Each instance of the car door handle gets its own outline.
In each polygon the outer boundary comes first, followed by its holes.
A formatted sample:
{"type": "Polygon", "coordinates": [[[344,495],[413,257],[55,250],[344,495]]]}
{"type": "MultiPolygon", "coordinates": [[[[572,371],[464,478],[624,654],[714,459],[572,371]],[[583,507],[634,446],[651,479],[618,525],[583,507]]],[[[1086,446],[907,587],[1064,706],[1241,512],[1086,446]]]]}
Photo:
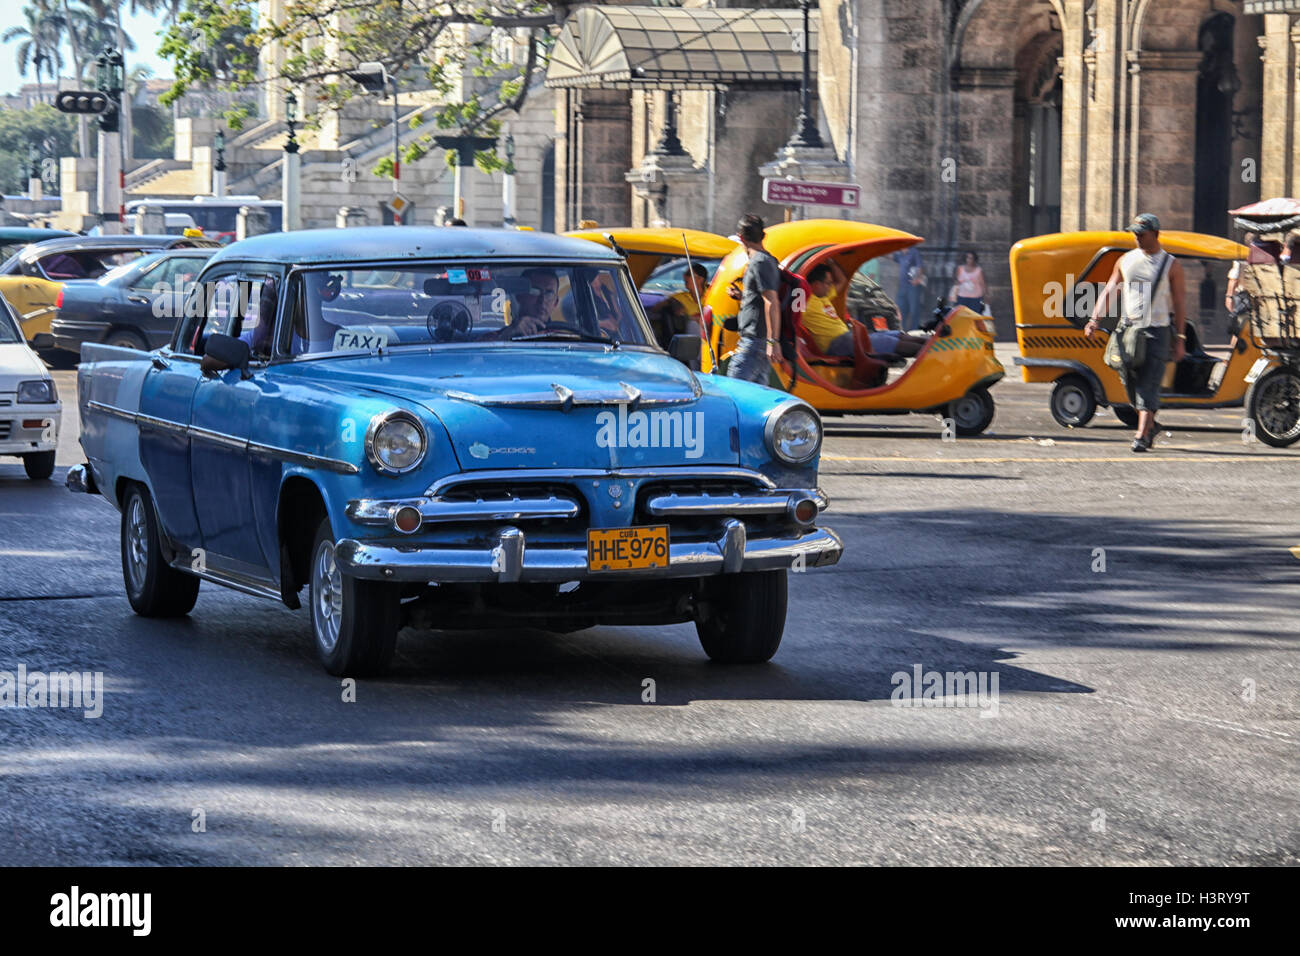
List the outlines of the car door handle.
{"type": "Polygon", "coordinates": [[[170,361],[161,355],[156,354],[151,357],[151,364],[153,368],[161,371],[169,369],[171,364],[170,361]]]}
{"type": "Polygon", "coordinates": [[[128,302],[140,304],[148,304],[150,300],[146,296],[137,294],[128,294],[126,298],[128,302]]]}

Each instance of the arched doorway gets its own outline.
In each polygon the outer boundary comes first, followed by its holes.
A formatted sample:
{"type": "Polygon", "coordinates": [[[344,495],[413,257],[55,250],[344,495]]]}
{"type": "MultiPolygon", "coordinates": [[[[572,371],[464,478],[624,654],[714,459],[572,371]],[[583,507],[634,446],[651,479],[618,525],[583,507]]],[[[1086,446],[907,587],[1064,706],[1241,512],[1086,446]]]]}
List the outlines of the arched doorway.
{"type": "Polygon", "coordinates": [[[1018,185],[1013,212],[1012,240],[1059,231],[1061,219],[1061,116],[1063,87],[1059,62],[1063,51],[1062,34],[1056,30],[1046,30],[1027,38],[1019,49],[1016,59],[1015,146],[1014,182],[1018,185]]]}
{"type": "Polygon", "coordinates": [[[1234,42],[1235,20],[1229,13],[1217,13],[1201,26],[1198,43],[1202,55],[1197,84],[1194,199],[1194,231],[1218,235],[1227,235],[1232,157],[1233,100],[1241,85],[1234,61],[1234,42]]]}

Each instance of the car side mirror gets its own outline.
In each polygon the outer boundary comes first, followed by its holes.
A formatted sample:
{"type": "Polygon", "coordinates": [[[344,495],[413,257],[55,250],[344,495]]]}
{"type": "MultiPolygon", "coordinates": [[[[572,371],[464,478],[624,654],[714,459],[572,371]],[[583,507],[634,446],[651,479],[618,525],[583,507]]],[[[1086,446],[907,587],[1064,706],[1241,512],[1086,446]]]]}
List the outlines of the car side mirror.
{"type": "Polygon", "coordinates": [[[701,341],[699,335],[683,334],[675,334],[670,341],[668,351],[673,358],[689,366],[700,357],[701,341]]]}
{"type": "Polygon", "coordinates": [[[233,369],[239,369],[245,379],[250,375],[248,369],[251,353],[249,344],[235,337],[220,333],[213,333],[207,338],[201,363],[201,371],[206,374],[212,374],[233,369]]]}
{"type": "Polygon", "coordinates": [[[31,341],[31,348],[38,350],[43,350],[55,348],[55,340],[51,333],[42,332],[34,335],[31,341]]]}

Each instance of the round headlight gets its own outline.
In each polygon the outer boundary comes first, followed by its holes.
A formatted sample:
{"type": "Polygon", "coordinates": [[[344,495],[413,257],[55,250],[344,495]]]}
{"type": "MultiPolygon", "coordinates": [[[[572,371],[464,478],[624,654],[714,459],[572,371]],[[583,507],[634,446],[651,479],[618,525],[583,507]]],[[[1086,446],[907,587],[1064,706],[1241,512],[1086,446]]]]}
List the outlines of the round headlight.
{"type": "Polygon", "coordinates": [[[797,464],[804,463],[815,457],[819,450],[822,434],[821,424],[816,414],[804,405],[790,405],[776,412],[769,418],[767,430],[768,442],[774,454],[783,461],[797,464]]]}
{"type": "Polygon", "coordinates": [[[426,446],[424,431],[418,421],[406,413],[390,413],[372,420],[366,442],[367,454],[372,464],[380,471],[395,474],[405,473],[417,467],[424,457],[426,446]]]}

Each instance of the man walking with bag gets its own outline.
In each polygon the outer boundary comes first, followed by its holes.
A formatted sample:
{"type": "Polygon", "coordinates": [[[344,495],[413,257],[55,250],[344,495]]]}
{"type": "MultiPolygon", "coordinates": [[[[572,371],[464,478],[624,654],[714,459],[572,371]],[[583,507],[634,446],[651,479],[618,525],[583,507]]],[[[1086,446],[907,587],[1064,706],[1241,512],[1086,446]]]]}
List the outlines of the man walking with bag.
{"type": "Polygon", "coordinates": [[[768,383],[772,365],[780,356],[777,338],[780,330],[781,316],[777,292],[780,282],[780,267],[776,260],[763,246],[765,231],[763,219],[755,215],[746,213],[738,222],[738,236],[748,252],[748,262],[743,275],[743,286],[733,281],[728,291],[731,298],[739,300],[738,329],[740,338],[727,369],[727,376],[762,384],[768,383]]]}
{"type": "Polygon", "coordinates": [[[1138,413],[1138,429],[1132,445],[1132,452],[1145,452],[1154,446],[1156,427],[1155,417],[1159,404],[1161,386],[1168,361],[1178,362],[1185,355],[1185,282],[1183,266],[1159,244],[1160,224],[1156,215],[1145,213],[1136,217],[1127,229],[1135,234],[1138,248],[1122,255],[1098,299],[1091,318],[1083,330],[1090,339],[1100,329],[1100,320],[1113,296],[1120,292],[1122,320],[1111,335],[1119,337],[1123,366],[1121,372],[1131,404],[1138,413]]]}

